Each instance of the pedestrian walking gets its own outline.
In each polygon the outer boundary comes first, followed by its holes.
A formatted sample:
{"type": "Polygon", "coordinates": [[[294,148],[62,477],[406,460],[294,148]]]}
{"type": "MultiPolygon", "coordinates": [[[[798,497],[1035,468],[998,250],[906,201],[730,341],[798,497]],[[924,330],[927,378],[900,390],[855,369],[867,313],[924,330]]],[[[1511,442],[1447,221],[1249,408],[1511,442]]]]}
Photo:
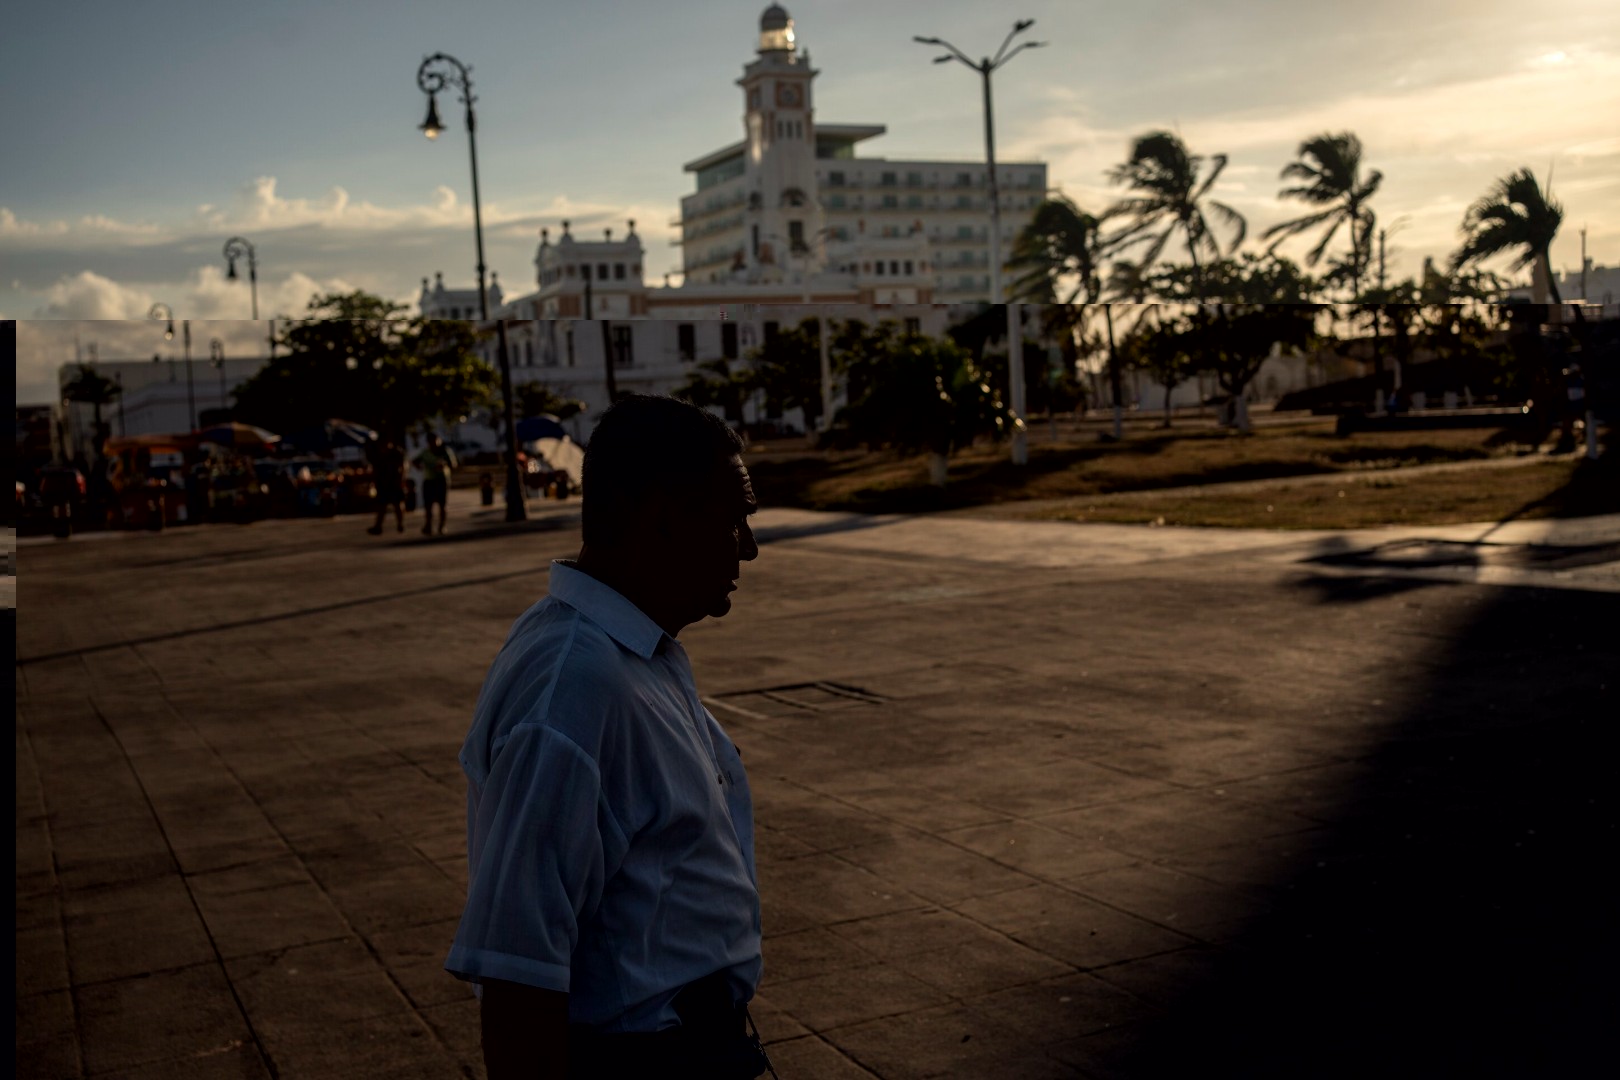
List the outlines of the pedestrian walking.
{"type": "Polygon", "coordinates": [[[468,779],[469,878],[467,903],[444,967],[478,989],[485,1065],[492,1080],[515,1076],[753,1078],[769,1067],[746,1010],[761,975],[761,934],[750,793],[739,752],[701,701],[679,633],[689,624],[728,613],[742,564],[759,553],[747,519],[756,507],[737,435],[708,412],[669,398],[632,395],[609,407],[593,434],[584,462],[583,545],[576,560],[551,563],[549,593],[517,619],[485,680],[459,760],[468,779]]]}
{"type": "Polygon", "coordinates": [[[427,446],[417,455],[413,462],[423,473],[422,494],[422,503],[424,515],[423,535],[433,534],[433,510],[436,503],[439,510],[438,533],[442,535],[446,527],[448,491],[452,472],[458,464],[455,454],[439,435],[431,434],[427,446]]]}
{"type": "Polygon", "coordinates": [[[379,536],[383,530],[383,523],[389,509],[393,509],[398,533],[404,531],[403,520],[405,458],[403,450],[392,438],[386,438],[373,456],[373,483],[375,488],[377,505],[376,520],[367,533],[379,536]]]}

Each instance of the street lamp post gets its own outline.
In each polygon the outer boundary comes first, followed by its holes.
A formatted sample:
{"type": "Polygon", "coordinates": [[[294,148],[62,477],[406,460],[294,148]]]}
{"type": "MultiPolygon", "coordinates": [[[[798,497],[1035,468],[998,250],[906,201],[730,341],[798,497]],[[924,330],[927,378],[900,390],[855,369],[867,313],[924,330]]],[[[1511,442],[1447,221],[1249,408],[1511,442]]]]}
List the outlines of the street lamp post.
{"type": "Polygon", "coordinates": [[[212,365],[218,371],[220,408],[225,411],[229,408],[227,399],[226,378],[224,369],[225,357],[225,347],[223,341],[218,338],[212,338],[210,342],[210,361],[212,365]]]}
{"type": "MultiPolygon", "coordinates": [[[[470,69],[455,58],[441,52],[425,58],[418,70],[417,81],[421,90],[429,96],[429,109],[420,129],[431,141],[444,129],[436,108],[436,94],[448,86],[459,90],[465,109],[465,121],[469,139],[477,260],[477,273],[481,320],[487,323],[489,315],[485,283],[486,271],[481,222],[481,209],[476,148],[476,125],[470,69]]],[[[526,514],[517,462],[517,444],[511,373],[504,319],[497,319],[498,358],[502,385],[504,419],[507,449],[506,488],[506,521],[525,521],[526,514]]]]}
{"type": "Polygon", "coordinates": [[[246,256],[248,264],[253,321],[259,321],[256,290],[256,252],[254,246],[244,238],[237,236],[228,240],[224,247],[224,255],[227,260],[227,280],[239,280],[236,268],[236,259],[246,256]]]}
{"type": "MultiPolygon", "coordinates": [[[[185,368],[187,376],[188,406],[190,430],[195,431],[197,426],[193,367],[190,354],[191,336],[188,320],[182,320],[182,328],[185,368]]],[[[160,302],[152,305],[149,311],[149,318],[156,320],[166,320],[165,341],[172,341],[174,337],[174,318],[172,309],[166,304],[160,302]]]]}
{"type": "MultiPolygon", "coordinates": [[[[1002,262],[999,193],[995,159],[991,75],[1024,49],[1040,47],[1046,43],[1026,41],[1008,51],[1014,37],[1034,24],[1034,19],[1018,20],[993,57],[986,57],[975,63],[952,44],[937,37],[914,36],[914,42],[946,48],[947,54],[936,58],[934,63],[959,62],[981,75],[991,223],[991,279],[990,300],[992,305],[1002,300],[1001,277],[1002,262]]],[[[1022,368],[1022,327],[1017,305],[1008,299],[1007,306],[1010,405],[1017,422],[1013,432],[1012,461],[1018,465],[1028,464],[1027,434],[1022,422],[1025,409],[1025,389],[1022,368]]]]}

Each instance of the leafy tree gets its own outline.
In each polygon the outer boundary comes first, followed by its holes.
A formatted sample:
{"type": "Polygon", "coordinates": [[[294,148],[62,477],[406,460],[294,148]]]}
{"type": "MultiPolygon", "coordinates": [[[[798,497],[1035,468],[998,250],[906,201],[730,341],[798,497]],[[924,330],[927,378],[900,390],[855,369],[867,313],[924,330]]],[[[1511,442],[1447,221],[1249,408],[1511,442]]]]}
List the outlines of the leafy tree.
{"type": "Polygon", "coordinates": [[[1362,300],[1352,311],[1370,322],[1374,331],[1374,359],[1379,368],[1383,368],[1383,327],[1390,326],[1394,349],[1390,391],[1399,388],[1403,370],[1410,364],[1421,311],[1418,302],[1421,293],[1416,283],[1408,279],[1394,284],[1367,290],[1362,300]]]}
{"type": "MultiPolygon", "coordinates": [[[[770,402],[782,409],[801,408],[809,431],[817,430],[822,410],[822,396],[820,350],[820,326],[818,318],[807,318],[794,327],[781,328],[768,342],[749,352],[750,366],[741,374],[747,391],[763,393],[770,402]]],[[[832,351],[829,341],[829,357],[832,351]]]]}
{"type": "Polygon", "coordinates": [[[676,389],[673,395],[702,408],[721,408],[727,421],[732,424],[741,424],[743,419],[743,402],[749,392],[746,373],[732,371],[730,362],[722,357],[696,363],[682,386],[676,389]]]}
{"type": "Polygon", "coordinates": [[[1193,341],[1188,321],[1174,316],[1166,317],[1161,307],[1155,304],[1153,320],[1139,322],[1134,333],[1127,337],[1122,348],[1128,362],[1140,370],[1147,371],[1164,390],[1164,418],[1162,426],[1169,429],[1172,425],[1172,395],[1176,387],[1187,380],[1197,369],[1200,357],[1193,341]]]}
{"type": "Polygon", "coordinates": [[[93,427],[97,455],[109,434],[108,426],[103,422],[102,408],[116,400],[123,392],[121,384],[104,376],[91,365],[80,363],[75,373],[61,389],[65,400],[91,405],[93,409],[93,427]]]}
{"type": "Polygon", "coordinates": [[[1210,297],[1237,304],[1291,304],[1310,303],[1318,288],[1317,283],[1290,260],[1270,253],[1263,255],[1246,252],[1238,259],[1224,258],[1205,266],[1197,273],[1185,266],[1168,267],[1149,276],[1148,283],[1153,293],[1165,301],[1195,303],[1210,297]]]}
{"type": "Polygon", "coordinates": [[[1230,396],[1234,408],[1233,421],[1239,429],[1247,431],[1250,425],[1244,396],[1247,388],[1275,346],[1303,350],[1313,339],[1317,310],[1315,305],[1282,303],[1255,303],[1251,304],[1224,304],[1195,308],[1189,316],[1190,344],[1201,355],[1200,366],[1214,373],[1221,389],[1230,396]]]}
{"type": "Polygon", "coordinates": [[[321,294],[310,299],[307,317],[290,322],[277,342],[284,352],[235,391],[241,418],[276,431],[296,430],[336,417],[357,421],[396,437],[428,425],[435,417],[459,417],[496,392],[496,372],[475,353],[476,334],[468,322],[428,321],[406,315],[407,308],[361,290],[346,294],[321,294]]]}
{"type": "MultiPolygon", "coordinates": [[[[1181,139],[1170,132],[1156,131],[1135,140],[1128,160],[1110,171],[1110,179],[1136,193],[1118,201],[1105,216],[1124,216],[1131,221],[1111,243],[1119,248],[1145,241],[1149,245],[1136,261],[1144,273],[1159,257],[1174,232],[1181,231],[1194,269],[1195,280],[1202,284],[1200,252],[1217,259],[1222,250],[1209,224],[1205,208],[1219,216],[1234,233],[1228,251],[1236,251],[1246,233],[1246,220],[1227,204],[1208,198],[1208,193],[1228,162],[1226,154],[1213,155],[1208,175],[1200,176],[1204,158],[1190,154],[1181,139]]],[[[1207,295],[1200,287],[1199,299],[1207,295]]]]}
{"type": "Polygon", "coordinates": [[[1469,207],[1462,223],[1464,242],[1451,258],[1451,268],[1457,270],[1507,252],[1516,253],[1513,270],[1534,266],[1536,273],[1545,276],[1554,303],[1562,303],[1557,284],[1551,275],[1550,247],[1562,221],[1563,207],[1544,192],[1530,169],[1524,168],[1496,182],[1490,191],[1469,207]]]}
{"type": "MultiPolygon", "coordinates": [[[[541,381],[529,381],[513,386],[515,410],[519,419],[550,415],[560,420],[566,420],[585,411],[587,405],[581,400],[561,397],[541,381]]],[[[498,405],[498,400],[491,403],[498,405]]]]}
{"type": "Polygon", "coordinates": [[[953,342],[913,336],[894,339],[883,353],[861,355],[855,362],[870,369],[859,382],[863,389],[835,418],[836,428],[845,441],[864,443],[869,447],[892,447],[904,453],[927,452],[932,484],[944,486],[949,453],[984,436],[1001,438],[1022,422],[1012,417],[991,383],[967,350],[953,342]]]}
{"type": "Polygon", "coordinates": [[[1348,270],[1352,297],[1358,294],[1371,251],[1375,215],[1367,204],[1381,184],[1382,173],[1375,169],[1362,176],[1362,143],[1353,133],[1321,134],[1300,144],[1297,160],[1281,169],[1280,179],[1300,181],[1298,185],[1281,189],[1278,197],[1297,199],[1322,209],[1268,228],[1261,238],[1274,238],[1268,253],[1289,238],[1322,226],[1328,226],[1318,243],[1305,257],[1306,266],[1315,267],[1341,227],[1346,225],[1351,247],[1348,270]]]}

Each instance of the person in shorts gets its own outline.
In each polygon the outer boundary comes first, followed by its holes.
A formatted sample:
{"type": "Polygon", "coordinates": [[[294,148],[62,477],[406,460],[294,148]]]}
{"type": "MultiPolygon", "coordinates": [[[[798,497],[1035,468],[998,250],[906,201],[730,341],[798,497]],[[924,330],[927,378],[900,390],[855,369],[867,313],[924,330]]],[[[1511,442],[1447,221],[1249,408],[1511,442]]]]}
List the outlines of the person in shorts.
{"type": "Polygon", "coordinates": [[[383,523],[388,510],[392,508],[395,516],[397,531],[403,532],[405,459],[403,450],[392,438],[385,439],[373,457],[373,481],[376,492],[377,512],[374,524],[368,531],[371,535],[380,535],[383,530],[383,523]]]}
{"type": "Polygon", "coordinates": [[[439,435],[431,434],[427,445],[415,458],[413,462],[423,473],[422,498],[424,521],[422,531],[424,535],[433,535],[433,509],[436,504],[439,512],[437,532],[442,535],[445,530],[447,514],[447,500],[451,474],[458,463],[454,454],[439,435]]]}

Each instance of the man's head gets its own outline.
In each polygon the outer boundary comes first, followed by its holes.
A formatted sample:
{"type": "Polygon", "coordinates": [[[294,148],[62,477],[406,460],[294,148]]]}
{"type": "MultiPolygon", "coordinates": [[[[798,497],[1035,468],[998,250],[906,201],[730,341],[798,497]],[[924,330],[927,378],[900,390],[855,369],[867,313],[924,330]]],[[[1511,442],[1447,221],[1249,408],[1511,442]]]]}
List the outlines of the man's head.
{"type": "Polygon", "coordinates": [[[741,564],[759,554],[747,518],[756,508],[739,437],[717,417],[690,404],[666,397],[631,395],[608,408],[591,436],[583,466],[583,527],[585,552],[594,568],[610,567],[615,579],[642,595],[630,597],[668,630],[727,613],[741,564]]]}

